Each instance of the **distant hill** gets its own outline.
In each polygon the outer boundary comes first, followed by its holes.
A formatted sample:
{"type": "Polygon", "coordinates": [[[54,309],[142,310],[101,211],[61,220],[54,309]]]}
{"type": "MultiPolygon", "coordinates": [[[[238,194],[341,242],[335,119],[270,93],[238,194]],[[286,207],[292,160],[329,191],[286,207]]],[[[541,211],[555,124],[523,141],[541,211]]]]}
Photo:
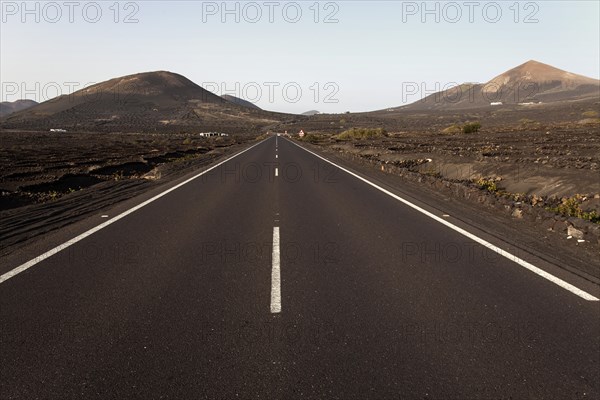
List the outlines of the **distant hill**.
{"type": "Polygon", "coordinates": [[[307,111],[301,114],[301,115],[310,116],[321,114],[322,113],[316,110],[309,110],[311,111],[307,111]]]}
{"type": "Polygon", "coordinates": [[[24,110],[32,107],[38,104],[36,101],[30,100],[19,100],[12,102],[0,102],[0,118],[16,112],[24,110]]]}
{"type": "Polygon", "coordinates": [[[600,97],[600,81],[595,79],[575,74],[535,61],[531,60],[499,75],[484,84],[464,84],[445,91],[433,94],[411,104],[398,108],[406,110],[456,110],[489,106],[493,103],[502,103],[503,105],[525,103],[550,103],[560,101],[579,100],[594,97],[600,97]]]}
{"type": "Polygon", "coordinates": [[[45,129],[58,128],[70,130],[113,131],[144,131],[157,132],[179,131],[187,129],[236,132],[247,131],[249,125],[256,129],[282,120],[286,115],[266,112],[254,107],[241,106],[209,92],[183,76],[172,72],[159,71],[135,74],[112,79],[86,88],[69,95],[63,95],[2,119],[1,126],[8,129],[45,129]]]}
{"type": "Polygon", "coordinates": [[[244,107],[260,110],[260,108],[254,104],[246,100],[230,95],[222,95],[221,97],[227,101],[244,107]]]}

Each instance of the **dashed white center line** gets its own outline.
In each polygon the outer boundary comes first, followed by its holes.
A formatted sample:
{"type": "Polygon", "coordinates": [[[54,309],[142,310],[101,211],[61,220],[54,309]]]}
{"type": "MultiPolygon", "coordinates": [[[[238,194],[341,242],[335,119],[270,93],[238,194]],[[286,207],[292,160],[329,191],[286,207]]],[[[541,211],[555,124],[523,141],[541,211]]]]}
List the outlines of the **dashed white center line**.
{"type": "Polygon", "coordinates": [[[276,155],[276,160],[278,157],[278,155],[276,155]]]}
{"type": "Polygon", "coordinates": [[[275,175],[277,178],[278,174],[278,169],[276,166],[275,171],[275,175]]]}
{"type": "Polygon", "coordinates": [[[280,236],[279,227],[273,227],[273,239],[272,262],[272,269],[271,292],[271,302],[270,309],[271,313],[281,313],[281,288],[280,265],[280,236]]]}

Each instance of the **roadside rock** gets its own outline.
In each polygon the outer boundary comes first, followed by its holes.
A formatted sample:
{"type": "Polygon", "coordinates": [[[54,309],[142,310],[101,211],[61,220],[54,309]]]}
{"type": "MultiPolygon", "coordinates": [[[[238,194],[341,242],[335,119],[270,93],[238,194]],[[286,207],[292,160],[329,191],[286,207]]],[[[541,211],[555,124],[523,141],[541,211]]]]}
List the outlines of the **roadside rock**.
{"type": "Polygon", "coordinates": [[[581,240],[584,238],[584,233],[580,230],[576,228],[573,226],[569,226],[567,229],[567,233],[570,237],[571,236],[576,239],[581,240]]]}
{"type": "Polygon", "coordinates": [[[523,217],[523,210],[518,208],[514,210],[511,215],[513,215],[511,216],[518,219],[522,219],[523,217]]]}
{"type": "Polygon", "coordinates": [[[162,174],[158,168],[155,168],[141,177],[144,179],[151,180],[156,180],[161,179],[162,174]]]}

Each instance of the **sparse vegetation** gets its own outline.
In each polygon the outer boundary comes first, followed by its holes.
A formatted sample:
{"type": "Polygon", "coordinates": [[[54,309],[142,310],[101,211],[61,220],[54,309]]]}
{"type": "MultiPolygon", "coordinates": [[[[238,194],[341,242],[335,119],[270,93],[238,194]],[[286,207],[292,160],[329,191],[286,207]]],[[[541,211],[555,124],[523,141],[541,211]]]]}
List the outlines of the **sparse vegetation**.
{"type": "Polygon", "coordinates": [[[463,131],[461,127],[458,125],[454,124],[442,130],[442,133],[447,134],[458,134],[462,132],[463,131]]]}
{"type": "Polygon", "coordinates": [[[267,133],[263,133],[265,134],[262,134],[256,137],[255,141],[260,141],[266,139],[269,135],[267,133]]]}
{"type": "Polygon", "coordinates": [[[307,133],[303,138],[300,138],[300,140],[306,142],[315,144],[314,143],[320,142],[319,141],[320,137],[316,135],[311,133],[307,133]]]}
{"type": "Polygon", "coordinates": [[[566,197],[562,198],[560,204],[554,207],[547,207],[547,210],[555,212],[564,216],[570,217],[574,217],[589,221],[595,223],[600,224],[600,215],[595,211],[586,212],[581,209],[581,203],[586,197],[580,194],[578,194],[572,197],[566,197]]]}
{"type": "Polygon", "coordinates": [[[492,193],[494,193],[498,192],[498,187],[495,179],[483,178],[478,179],[474,182],[479,186],[480,189],[488,191],[492,193]]]}
{"type": "Polygon", "coordinates": [[[60,197],[60,194],[56,191],[53,190],[53,191],[48,192],[48,198],[51,200],[55,200],[60,197]]]}
{"type": "Polygon", "coordinates": [[[476,133],[480,130],[481,126],[482,125],[478,122],[471,122],[463,125],[462,129],[463,133],[468,134],[472,133],[476,133]]]}
{"type": "Polygon", "coordinates": [[[582,116],[588,118],[595,118],[599,117],[599,113],[597,111],[589,110],[591,111],[586,111],[582,113],[582,116]]]}
{"type": "Polygon", "coordinates": [[[527,126],[538,125],[540,124],[536,121],[527,118],[523,118],[519,120],[519,123],[523,126],[527,126]]]}
{"type": "Polygon", "coordinates": [[[582,125],[593,124],[599,124],[600,122],[600,118],[588,118],[584,119],[577,122],[582,125]]]}
{"type": "Polygon", "coordinates": [[[353,128],[343,132],[339,134],[334,137],[335,139],[344,140],[358,140],[373,139],[387,136],[387,131],[382,128],[353,128]]]}

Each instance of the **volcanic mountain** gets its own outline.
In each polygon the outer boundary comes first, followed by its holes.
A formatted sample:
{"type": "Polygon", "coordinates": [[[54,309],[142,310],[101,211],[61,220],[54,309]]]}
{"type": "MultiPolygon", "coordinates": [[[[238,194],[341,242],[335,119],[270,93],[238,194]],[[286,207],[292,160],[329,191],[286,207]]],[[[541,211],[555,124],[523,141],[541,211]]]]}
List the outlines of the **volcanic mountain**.
{"type": "Polygon", "coordinates": [[[24,100],[19,100],[12,102],[0,102],[0,118],[16,112],[30,108],[38,104],[36,101],[26,99],[24,100]]]}
{"type": "Polygon", "coordinates": [[[488,107],[493,103],[497,105],[503,105],[529,103],[551,103],[561,101],[581,100],[600,97],[600,81],[595,79],[572,73],[535,61],[531,60],[500,75],[483,84],[464,84],[426,97],[421,100],[400,108],[406,110],[453,110],[484,107],[488,107]]]}
{"type": "Polygon", "coordinates": [[[235,104],[202,88],[182,75],[164,71],[142,73],[116,78],[91,86],[68,95],[63,95],[2,119],[1,124],[4,129],[46,129],[57,128],[71,130],[163,132],[187,130],[240,132],[249,126],[258,127],[282,120],[280,115],[252,109],[235,104]]]}
{"type": "Polygon", "coordinates": [[[230,95],[222,95],[221,97],[227,101],[241,106],[253,109],[260,110],[260,107],[257,106],[253,103],[249,101],[230,95]]]}

